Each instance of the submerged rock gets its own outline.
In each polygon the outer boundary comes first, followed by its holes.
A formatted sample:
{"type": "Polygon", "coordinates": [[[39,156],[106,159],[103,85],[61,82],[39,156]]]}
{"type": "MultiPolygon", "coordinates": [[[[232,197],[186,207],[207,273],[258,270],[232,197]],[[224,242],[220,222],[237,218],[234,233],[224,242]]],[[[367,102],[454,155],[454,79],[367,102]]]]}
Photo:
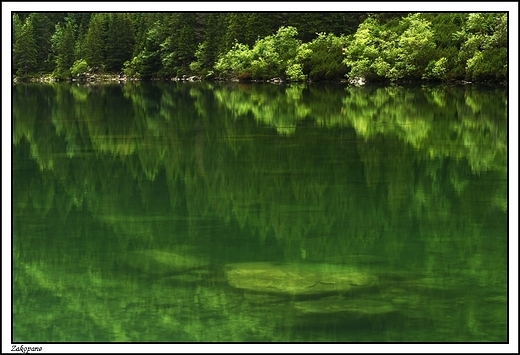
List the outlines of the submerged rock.
{"type": "Polygon", "coordinates": [[[124,264],[145,273],[156,275],[163,275],[190,270],[196,268],[207,266],[209,262],[203,258],[201,258],[184,253],[158,250],[146,250],[142,251],[136,251],[127,253],[122,260],[124,264]]]}
{"type": "Polygon", "coordinates": [[[233,287],[253,292],[270,293],[288,295],[314,295],[335,292],[342,293],[361,288],[376,286],[379,279],[373,275],[354,269],[342,266],[321,264],[279,264],[258,262],[256,263],[248,263],[228,264],[225,268],[228,283],[233,287]]]}

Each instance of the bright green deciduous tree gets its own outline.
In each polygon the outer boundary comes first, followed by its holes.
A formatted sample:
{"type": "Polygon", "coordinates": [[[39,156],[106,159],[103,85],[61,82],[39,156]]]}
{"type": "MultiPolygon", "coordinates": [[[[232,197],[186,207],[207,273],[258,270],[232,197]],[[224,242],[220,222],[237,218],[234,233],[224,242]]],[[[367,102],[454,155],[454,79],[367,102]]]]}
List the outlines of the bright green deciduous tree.
{"type": "Polygon", "coordinates": [[[285,78],[291,80],[300,80],[304,79],[303,68],[303,62],[310,54],[312,51],[297,38],[297,30],[293,27],[281,27],[276,34],[265,37],[256,41],[254,46],[251,50],[246,44],[236,43],[234,47],[220,58],[215,65],[215,70],[225,74],[230,74],[240,78],[267,79],[275,77],[285,78]]]}
{"type": "Polygon", "coordinates": [[[369,18],[361,24],[346,51],[346,56],[344,63],[351,68],[349,74],[350,78],[363,77],[368,79],[383,78],[393,80],[404,79],[416,79],[421,78],[428,64],[435,46],[433,39],[433,32],[430,28],[430,22],[422,18],[420,14],[412,14],[400,21],[398,26],[391,28],[381,25],[373,18],[369,18]]]}
{"type": "Polygon", "coordinates": [[[433,49],[436,47],[433,41],[433,33],[430,28],[431,25],[429,21],[423,19],[420,14],[413,14],[408,16],[401,21],[406,29],[399,37],[397,41],[397,45],[393,54],[395,59],[394,66],[387,75],[390,79],[410,78],[417,79],[421,77],[428,63],[429,58],[431,58],[433,49]]]}
{"type": "Polygon", "coordinates": [[[221,56],[219,58],[215,64],[214,68],[221,74],[227,76],[250,77],[251,73],[249,72],[253,58],[253,54],[247,45],[243,44],[237,42],[228,52],[221,56]]]}
{"type": "Polygon", "coordinates": [[[400,26],[406,29],[400,35],[399,33],[395,41],[384,50],[383,55],[390,64],[387,71],[382,72],[388,79],[395,80],[404,78],[411,79],[420,79],[429,62],[436,44],[433,41],[433,32],[430,28],[430,22],[422,18],[420,14],[413,14],[406,17],[400,22],[400,26]]]}
{"type": "Polygon", "coordinates": [[[425,79],[433,79],[442,80],[446,79],[447,67],[447,57],[443,57],[438,60],[437,61],[433,60],[429,62],[427,67],[426,68],[422,78],[425,79]]]}
{"type": "Polygon", "coordinates": [[[89,68],[87,62],[83,59],[78,59],[80,60],[76,60],[70,70],[72,76],[77,76],[83,74],[87,72],[89,68]]]}
{"type": "Polygon", "coordinates": [[[492,13],[488,14],[478,13],[474,13],[469,15],[466,22],[461,31],[458,32],[454,35],[462,41],[459,56],[459,60],[465,65],[466,73],[466,78],[472,80],[503,79],[507,78],[507,14],[503,13],[502,14],[492,13]]]}
{"type": "Polygon", "coordinates": [[[350,69],[348,75],[351,78],[362,77],[370,80],[381,77],[376,73],[375,62],[380,57],[380,53],[384,47],[385,43],[388,43],[389,38],[384,38],[386,33],[381,30],[380,25],[376,19],[369,17],[360,25],[348,47],[345,51],[345,58],[343,62],[350,69]]]}

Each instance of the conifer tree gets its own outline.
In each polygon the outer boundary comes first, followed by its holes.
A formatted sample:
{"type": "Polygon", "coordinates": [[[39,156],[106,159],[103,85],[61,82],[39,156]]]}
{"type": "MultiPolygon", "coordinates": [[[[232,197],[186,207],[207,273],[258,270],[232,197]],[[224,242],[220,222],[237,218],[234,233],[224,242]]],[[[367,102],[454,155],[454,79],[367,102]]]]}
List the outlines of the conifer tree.
{"type": "Polygon", "coordinates": [[[14,13],[12,17],[12,21],[13,35],[12,39],[13,43],[12,44],[13,48],[12,61],[12,73],[15,74],[18,68],[18,64],[20,53],[20,49],[17,43],[19,41],[21,34],[23,23],[17,13],[14,13]]]}
{"type": "Polygon", "coordinates": [[[103,70],[105,62],[106,50],[106,14],[94,14],[90,19],[88,31],[87,31],[84,42],[85,58],[90,67],[96,70],[103,70]]]}
{"type": "Polygon", "coordinates": [[[74,63],[75,59],[75,47],[74,26],[72,20],[66,18],[65,23],[56,25],[56,30],[53,36],[54,40],[56,57],[55,61],[56,63],[55,74],[60,77],[70,77],[70,69],[74,63]]]}
{"type": "Polygon", "coordinates": [[[32,22],[28,18],[22,26],[17,15],[13,15],[14,35],[15,35],[13,49],[13,62],[16,70],[16,74],[20,76],[25,77],[37,70],[37,61],[38,49],[33,34],[33,29],[32,22]]]}
{"type": "Polygon", "coordinates": [[[37,48],[37,70],[40,71],[50,72],[54,67],[54,63],[50,60],[49,55],[51,48],[51,37],[54,31],[53,14],[45,13],[31,13],[26,20],[32,22],[33,35],[37,48]]]}
{"type": "Polygon", "coordinates": [[[122,69],[124,62],[131,59],[134,43],[133,26],[128,16],[124,14],[110,14],[108,18],[106,49],[106,69],[109,71],[119,71],[122,69]]]}
{"type": "Polygon", "coordinates": [[[219,52],[218,51],[221,46],[223,42],[225,31],[224,25],[222,27],[222,22],[225,18],[226,14],[214,13],[208,15],[205,28],[204,41],[204,51],[201,59],[203,68],[212,68],[218,57],[219,52]]]}

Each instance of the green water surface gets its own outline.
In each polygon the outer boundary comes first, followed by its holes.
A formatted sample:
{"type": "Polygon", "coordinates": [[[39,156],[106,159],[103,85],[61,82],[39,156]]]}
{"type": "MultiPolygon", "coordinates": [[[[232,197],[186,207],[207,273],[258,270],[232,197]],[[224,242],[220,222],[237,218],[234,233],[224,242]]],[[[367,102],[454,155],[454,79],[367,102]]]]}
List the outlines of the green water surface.
{"type": "Polygon", "coordinates": [[[469,86],[387,86],[301,85],[185,83],[133,83],[94,85],[60,84],[16,84],[13,88],[13,341],[28,342],[507,342],[507,90],[469,86]]]}

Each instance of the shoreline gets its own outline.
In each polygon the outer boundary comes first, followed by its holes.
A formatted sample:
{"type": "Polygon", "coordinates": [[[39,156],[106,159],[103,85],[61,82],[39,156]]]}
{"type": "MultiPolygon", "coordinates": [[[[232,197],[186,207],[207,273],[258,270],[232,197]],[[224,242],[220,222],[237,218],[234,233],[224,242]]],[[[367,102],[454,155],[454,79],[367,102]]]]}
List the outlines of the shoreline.
{"type": "Polygon", "coordinates": [[[428,84],[438,85],[442,84],[453,85],[479,85],[508,87],[508,81],[489,80],[483,81],[469,81],[461,79],[454,79],[441,81],[405,79],[393,82],[385,80],[377,81],[367,81],[362,78],[349,79],[343,78],[338,78],[333,80],[315,81],[310,80],[300,81],[287,81],[280,78],[275,78],[262,80],[227,78],[221,78],[203,79],[197,76],[187,76],[168,78],[151,78],[145,79],[133,77],[120,76],[119,74],[98,74],[87,77],[59,79],[47,74],[39,77],[17,78],[13,77],[13,83],[43,83],[48,84],[65,82],[69,83],[88,84],[101,84],[131,82],[152,82],[156,81],[167,82],[218,82],[253,83],[290,84],[311,84],[315,83],[334,84],[345,84],[354,86],[375,85],[384,85],[395,84],[399,85],[428,84]]]}

